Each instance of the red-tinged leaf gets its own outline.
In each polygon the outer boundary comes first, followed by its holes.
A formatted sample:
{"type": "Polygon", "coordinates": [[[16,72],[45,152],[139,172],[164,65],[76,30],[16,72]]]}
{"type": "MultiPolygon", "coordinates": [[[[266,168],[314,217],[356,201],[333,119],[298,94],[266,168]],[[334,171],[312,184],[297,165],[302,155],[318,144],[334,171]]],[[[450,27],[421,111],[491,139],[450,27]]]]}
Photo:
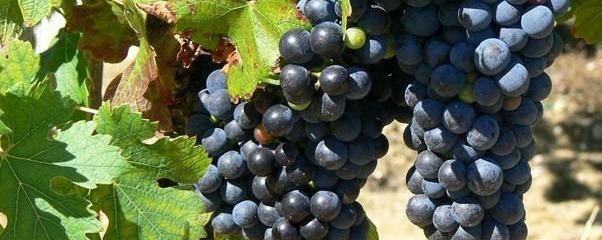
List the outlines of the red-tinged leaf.
{"type": "Polygon", "coordinates": [[[84,33],[79,43],[80,49],[88,51],[95,60],[116,63],[121,61],[127,56],[128,48],[133,45],[137,45],[138,41],[136,34],[129,25],[123,14],[123,7],[115,2],[109,1],[95,1],[92,3],[88,3],[78,6],[74,6],[67,22],[67,29],[84,33]]]}

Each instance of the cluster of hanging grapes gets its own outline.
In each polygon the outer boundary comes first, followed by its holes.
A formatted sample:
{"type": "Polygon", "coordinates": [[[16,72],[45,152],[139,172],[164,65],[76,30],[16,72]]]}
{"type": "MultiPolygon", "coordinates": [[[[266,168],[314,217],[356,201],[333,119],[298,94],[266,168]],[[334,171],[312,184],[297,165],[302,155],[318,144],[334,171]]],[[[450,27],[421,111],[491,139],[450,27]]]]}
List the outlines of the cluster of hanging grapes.
{"type": "Polygon", "coordinates": [[[554,17],[562,15],[568,8],[567,0],[406,0],[351,0],[352,12],[347,30],[341,27],[341,2],[337,0],[303,0],[297,3],[298,10],[314,25],[311,29],[291,29],[280,38],[280,85],[258,90],[250,100],[233,104],[227,90],[226,75],[219,69],[207,76],[205,88],[199,91],[200,106],[189,119],[188,134],[196,135],[214,161],[195,186],[207,211],[213,213],[211,228],[215,234],[240,235],[248,239],[367,239],[370,223],[357,199],[366,179],[376,168],[377,160],[385,155],[389,147],[388,140],[382,133],[383,127],[396,120],[409,124],[404,133],[405,143],[419,154],[407,177],[408,188],[415,196],[408,201],[406,213],[411,222],[423,228],[428,239],[526,239],[527,231],[522,196],[532,184],[528,161],[536,152],[531,127],[541,119],[543,112],[541,101],[551,92],[551,80],[544,71],[562,51],[562,39],[553,31],[554,17]]]}

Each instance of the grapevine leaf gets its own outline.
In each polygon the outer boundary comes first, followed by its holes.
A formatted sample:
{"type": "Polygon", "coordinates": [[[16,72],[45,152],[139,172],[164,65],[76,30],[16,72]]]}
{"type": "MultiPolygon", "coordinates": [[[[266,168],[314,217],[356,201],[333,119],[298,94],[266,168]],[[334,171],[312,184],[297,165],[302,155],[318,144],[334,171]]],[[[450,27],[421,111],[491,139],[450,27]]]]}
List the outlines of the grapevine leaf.
{"type": "Polygon", "coordinates": [[[307,27],[307,23],[297,18],[294,0],[258,0],[254,1],[238,0],[202,0],[198,1],[182,0],[171,1],[171,7],[174,11],[178,20],[177,26],[178,30],[190,33],[193,41],[201,44],[205,48],[214,50],[221,38],[225,36],[231,39],[236,47],[239,58],[229,63],[228,74],[228,91],[234,97],[250,97],[259,83],[266,82],[271,75],[272,69],[279,56],[278,47],[279,39],[284,32],[293,27],[307,27]]]}
{"type": "Polygon", "coordinates": [[[194,183],[202,176],[211,161],[207,154],[201,146],[195,146],[196,139],[183,136],[172,139],[166,138],[161,138],[152,144],[144,143],[149,139],[153,138],[157,129],[157,124],[144,119],[140,114],[133,113],[128,106],[122,106],[117,108],[113,108],[107,105],[103,105],[100,109],[100,114],[95,119],[98,124],[97,130],[99,133],[111,135],[113,138],[113,145],[118,146],[123,149],[122,155],[129,160],[131,164],[146,171],[146,174],[152,175],[155,179],[162,178],[168,178],[181,183],[194,183]]]}
{"type": "Polygon", "coordinates": [[[368,219],[369,223],[368,238],[368,240],[378,240],[379,238],[376,226],[374,224],[371,220],[368,219]]]}
{"type": "Polygon", "coordinates": [[[64,125],[70,118],[74,108],[73,103],[62,98],[58,92],[53,91],[45,84],[33,89],[28,95],[17,95],[11,92],[0,96],[0,108],[4,112],[0,118],[3,124],[1,132],[0,171],[0,180],[4,193],[0,195],[0,211],[7,215],[8,225],[0,235],[0,239],[83,239],[86,233],[99,232],[101,223],[96,219],[96,214],[90,210],[90,202],[76,195],[62,194],[53,191],[51,182],[62,178],[66,178],[82,186],[94,186],[95,183],[107,181],[106,173],[99,173],[89,161],[92,157],[96,163],[111,161],[111,157],[118,157],[118,148],[107,146],[108,138],[100,136],[90,136],[83,123],[74,124],[72,128],[58,135],[58,139],[51,139],[54,127],[64,125]],[[90,148],[94,148],[94,152],[90,152],[90,148]],[[75,145],[68,146],[65,142],[75,145]],[[80,134],[73,136],[75,132],[80,134]],[[90,153],[96,153],[93,157],[90,153]]]}
{"type": "Polygon", "coordinates": [[[583,38],[589,43],[594,43],[602,40],[602,26],[598,23],[602,21],[602,1],[596,0],[588,0],[586,1],[580,1],[578,5],[576,5],[575,16],[575,21],[574,28],[576,37],[583,38]]]}
{"type": "Polygon", "coordinates": [[[43,18],[50,15],[52,8],[52,2],[49,0],[18,0],[19,6],[24,20],[25,26],[29,27],[33,27],[35,25],[43,18]]]}
{"type": "Polygon", "coordinates": [[[54,77],[56,82],[56,88],[63,96],[68,97],[77,103],[82,105],[87,106],[89,93],[86,84],[88,77],[88,68],[86,58],[77,48],[77,44],[80,38],[80,33],[68,33],[61,30],[58,35],[58,39],[51,48],[41,54],[41,68],[38,74],[38,79],[43,79],[49,73],[54,73],[54,77]]]}
{"type": "Polygon", "coordinates": [[[157,54],[147,38],[147,33],[145,25],[146,15],[140,10],[135,5],[132,1],[125,1],[124,9],[125,7],[124,15],[130,25],[136,32],[140,43],[139,50],[134,61],[126,69],[116,81],[118,81],[116,89],[113,96],[110,96],[111,101],[114,105],[127,104],[137,111],[142,112],[144,117],[159,121],[161,125],[161,130],[168,131],[172,130],[171,115],[167,106],[173,102],[173,97],[171,94],[174,82],[170,76],[174,75],[171,71],[171,69],[157,54]]]}
{"type": "Polygon", "coordinates": [[[132,30],[123,14],[124,11],[123,6],[113,1],[87,1],[82,5],[73,6],[68,17],[67,24],[67,29],[84,33],[79,42],[79,48],[83,50],[89,51],[94,59],[101,61],[116,63],[122,61],[127,55],[129,47],[133,45],[137,45],[138,41],[135,32],[132,30]]]}
{"type": "Polygon", "coordinates": [[[153,179],[143,175],[139,172],[135,171],[118,177],[112,185],[106,185],[92,191],[91,198],[96,207],[105,213],[110,221],[103,239],[107,240],[118,239],[148,239],[173,240],[189,239],[194,240],[207,237],[203,227],[209,220],[207,215],[201,214],[202,208],[197,195],[192,191],[182,190],[174,188],[159,188],[153,179]]]}
{"type": "Polygon", "coordinates": [[[3,47],[9,46],[10,42],[11,42],[19,36],[22,30],[23,20],[18,4],[16,0],[0,0],[0,54],[3,54],[4,50],[3,47]]]}
{"type": "Polygon", "coordinates": [[[28,92],[34,82],[35,82],[37,73],[39,69],[39,63],[40,59],[39,55],[35,54],[33,47],[30,43],[18,40],[14,40],[9,46],[7,59],[0,57],[0,92],[3,93],[9,90],[22,93],[28,92]]]}
{"type": "Polygon", "coordinates": [[[127,105],[115,108],[109,105],[103,105],[95,119],[98,133],[112,135],[112,144],[119,147],[123,150],[122,155],[128,162],[128,167],[114,179],[112,184],[97,189],[92,192],[92,200],[97,208],[106,213],[109,218],[110,222],[105,239],[198,239],[206,236],[203,227],[209,219],[206,214],[202,214],[203,208],[199,202],[198,195],[193,191],[174,188],[160,188],[154,180],[161,178],[167,178],[184,183],[192,183],[202,176],[211,160],[200,146],[195,146],[195,138],[181,137],[173,139],[161,138],[152,143],[147,142],[155,136],[158,125],[142,118],[140,114],[132,112],[127,105]]]}

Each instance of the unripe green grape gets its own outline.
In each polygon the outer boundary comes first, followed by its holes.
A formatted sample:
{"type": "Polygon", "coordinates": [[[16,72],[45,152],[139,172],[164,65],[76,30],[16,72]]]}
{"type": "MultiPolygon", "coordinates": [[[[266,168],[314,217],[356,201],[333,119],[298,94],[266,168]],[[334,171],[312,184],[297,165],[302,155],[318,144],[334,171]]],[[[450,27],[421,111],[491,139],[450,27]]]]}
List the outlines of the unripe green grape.
{"type": "Polygon", "coordinates": [[[359,28],[355,27],[351,27],[353,28],[348,28],[345,32],[345,43],[348,48],[353,49],[358,49],[362,47],[365,44],[366,40],[366,36],[363,30],[359,28]]]}
{"type": "Polygon", "coordinates": [[[301,111],[305,109],[310,105],[311,101],[308,101],[310,102],[300,104],[296,104],[289,102],[288,103],[289,107],[292,107],[290,108],[297,111],[301,111]]]}

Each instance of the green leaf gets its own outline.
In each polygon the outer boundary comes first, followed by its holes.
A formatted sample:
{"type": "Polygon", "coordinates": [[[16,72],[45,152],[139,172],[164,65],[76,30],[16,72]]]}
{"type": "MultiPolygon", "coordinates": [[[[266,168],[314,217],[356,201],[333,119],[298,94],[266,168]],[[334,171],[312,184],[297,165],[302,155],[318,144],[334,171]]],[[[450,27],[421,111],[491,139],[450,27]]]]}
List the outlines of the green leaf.
{"type": "Polygon", "coordinates": [[[2,48],[9,45],[11,42],[19,36],[22,30],[23,20],[19,6],[16,0],[0,0],[0,55],[3,52],[2,48]]]}
{"type": "Polygon", "coordinates": [[[129,47],[138,44],[136,35],[129,25],[124,15],[124,7],[114,1],[86,1],[86,4],[74,6],[70,11],[67,21],[67,29],[71,31],[77,31],[83,33],[82,37],[79,42],[79,49],[89,51],[94,59],[101,61],[114,63],[121,62],[127,55],[129,47]]]}
{"type": "Polygon", "coordinates": [[[39,63],[40,59],[39,55],[35,54],[33,47],[29,42],[15,40],[9,46],[7,58],[0,57],[0,93],[4,93],[9,90],[16,92],[27,93],[35,81],[37,73],[39,69],[39,63]]]}
{"type": "Polygon", "coordinates": [[[195,146],[195,138],[181,137],[174,139],[162,138],[151,143],[147,142],[154,137],[157,125],[142,118],[140,114],[131,112],[128,106],[114,108],[108,105],[103,105],[95,119],[98,125],[97,133],[112,135],[112,144],[123,149],[122,155],[129,164],[120,175],[116,176],[111,185],[104,186],[92,192],[92,200],[96,208],[106,213],[109,218],[110,222],[105,239],[198,239],[206,236],[203,226],[210,220],[207,214],[202,214],[203,210],[197,195],[194,191],[174,188],[160,188],[154,180],[161,178],[167,178],[177,181],[189,183],[194,182],[200,178],[211,161],[200,146],[195,146]]]}
{"type": "Polygon", "coordinates": [[[52,4],[50,0],[18,0],[19,6],[24,20],[25,26],[29,27],[33,27],[35,25],[43,18],[50,15],[52,8],[52,4]]]}
{"type": "Polygon", "coordinates": [[[378,240],[379,238],[376,226],[374,224],[371,220],[368,219],[369,223],[368,240],[378,240]]]}
{"type": "Polygon", "coordinates": [[[53,73],[56,83],[56,88],[63,96],[67,97],[84,106],[88,106],[88,99],[89,93],[86,84],[88,77],[88,69],[86,56],[77,49],[77,44],[80,38],[80,33],[68,33],[62,30],[58,33],[58,39],[51,48],[41,54],[41,68],[38,74],[38,79],[44,79],[48,73],[53,73]]]}
{"type": "Polygon", "coordinates": [[[4,125],[2,129],[0,159],[0,180],[4,194],[0,194],[0,212],[7,214],[8,225],[0,235],[0,239],[83,239],[86,234],[100,231],[100,224],[95,213],[90,210],[90,202],[76,195],[60,194],[51,189],[51,182],[57,179],[66,178],[82,186],[92,186],[97,182],[107,181],[104,173],[96,173],[97,169],[93,168],[94,164],[87,164],[93,156],[94,161],[103,162],[118,153],[118,149],[107,145],[108,141],[107,137],[92,137],[83,132],[81,123],[59,135],[59,139],[70,143],[75,142],[91,144],[95,151],[104,155],[90,156],[90,150],[79,145],[70,146],[58,140],[52,139],[55,127],[63,125],[69,120],[73,110],[73,103],[62,98],[58,92],[51,91],[45,84],[26,95],[16,95],[11,92],[0,96],[0,108],[4,112],[0,118],[4,125]],[[84,133],[73,138],[73,132],[84,133]]]}
{"type": "Polygon", "coordinates": [[[575,29],[575,36],[580,38],[584,38],[587,42],[591,44],[602,40],[602,25],[598,23],[602,22],[602,1],[596,0],[588,0],[584,1],[580,1],[576,7],[574,12],[575,18],[574,31],[575,29]]]}
{"type": "Polygon", "coordinates": [[[233,97],[250,97],[259,83],[266,82],[272,73],[272,69],[279,57],[278,47],[279,39],[284,32],[295,27],[308,27],[307,23],[297,18],[294,0],[259,0],[255,1],[237,0],[202,0],[198,1],[182,0],[170,2],[178,20],[177,28],[181,31],[190,32],[193,41],[200,43],[204,48],[215,49],[222,36],[226,36],[232,40],[240,57],[237,61],[230,63],[228,74],[228,90],[233,97]]]}
{"type": "Polygon", "coordinates": [[[148,145],[147,141],[154,138],[158,125],[142,118],[140,114],[131,112],[129,106],[122,106],[117,108],[113,108],[108,105],[103,105],[95,119],[98,124],[97,131],[100,133],[109,135],[113,137],[112,145],[119,146],[123,151],[122,155],[134,166],[143,170],[155,179],[162,178],[168,178],[180,183],[195,183],[204,173],[211,161],[207,154],[201,146],[195,146],[197,139],[183,136],[172,139],[168,138],[161,138],[148,145]]]}

